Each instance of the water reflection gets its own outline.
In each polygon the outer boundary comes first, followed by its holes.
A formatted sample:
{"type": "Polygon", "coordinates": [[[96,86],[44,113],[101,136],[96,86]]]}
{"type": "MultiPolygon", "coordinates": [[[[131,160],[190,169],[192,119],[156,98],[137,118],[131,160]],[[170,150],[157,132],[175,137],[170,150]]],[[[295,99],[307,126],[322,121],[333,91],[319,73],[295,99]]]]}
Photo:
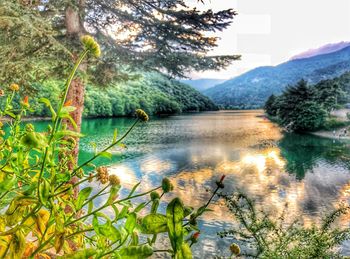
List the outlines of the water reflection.
{"type": "MultiPolygon", "coordinates": [[[[227,175],[224,192],[230,192],[239,189],[256,199],[258,204],[277,216],[284,208],[284,204],[288,204],[288,214],[290,218],[299,217],[306,225],[319,221],[320,215],[334,208],[340,201],[348,202],[350,194],[349,152],[349,143],[329,140],[309,135],[282,134],[277,126],[262,117],[262,111],[228,111],[178,116],[168,118],[151,120],[148,124],[140,125],[126,143],[129,149],[121,151],[115,150],[112,161],[101,160],[100,163],[111,163],[110,172],[119,176],[125,189],[130,189],[137,181],[142,181],[140,192],[158,186],[164,176],[170,177],[176,187],[174,194],[165,198],[169,200],[175,195],[180,197],[185,203],[195,207],[203,205],[210,196],[209,190],[215,187],[215,181],[223,174],[227,175]],[[121,158],[125,159],[122,164],[117,163],[121,158]]],[[[230,241],[219,239],[215,233],[229,227],[232,223],[232,216],[219,200],[211,206],[213,212],[207,213],[200,222],[202,229],[202,238],[194,250],[196,258],[210,258],[219,251],[223,255],[227,254],[230,241]]],[[[101,147],[106,145],[112,138],[114,128],[118,128],[121,135],[132,122],[128,119],[97,119],[84,121],[83,131],[89,135],[89,139],[82,139],[81,147],[81,159],[91,156],[93,152],[88,142],[95,142],[101,147]]],[[[165,211],[165,204],[162,204],[161,210],[165,211]]],[[[345,244],[344,253],[348,251],[345,244]]],[[[347,224],[347,218],[342,223],[347,224]]]]}

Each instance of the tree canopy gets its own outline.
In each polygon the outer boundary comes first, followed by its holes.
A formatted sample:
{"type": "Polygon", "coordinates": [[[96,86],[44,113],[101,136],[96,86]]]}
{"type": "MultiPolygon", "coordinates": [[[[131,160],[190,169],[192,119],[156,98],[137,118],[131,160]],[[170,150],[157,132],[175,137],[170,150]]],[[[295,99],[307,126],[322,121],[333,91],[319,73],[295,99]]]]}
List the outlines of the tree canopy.
{"type": "Polygon", "coordinates": [[[130,70],[157,70],[173,76],[182,77],[192,70],[218,69],[226,66],[239,56],[207,56],[208,52],[217,45],[217,37],[207,36],[209,32],[216,32],[228,27],[237,13],[232,9],[215,12],[211,10],[201,11],[186,5],[185,1],[177,0],[78,0],[63,1],[43,0],[30,1],[23,0],[4,0],[0,5],[0,83],[9,83],[15,81],[22,84],[28,84],[36,80],[56,76],[62,68],[76,58],[79,46],[79,37],[84,34],[92,34],[102,46],[103,54],[97,65],[89,66],[92,75],[90,79],[96,82],[105,84],[117,80],[124,79],[130,75],[130,70]]]}

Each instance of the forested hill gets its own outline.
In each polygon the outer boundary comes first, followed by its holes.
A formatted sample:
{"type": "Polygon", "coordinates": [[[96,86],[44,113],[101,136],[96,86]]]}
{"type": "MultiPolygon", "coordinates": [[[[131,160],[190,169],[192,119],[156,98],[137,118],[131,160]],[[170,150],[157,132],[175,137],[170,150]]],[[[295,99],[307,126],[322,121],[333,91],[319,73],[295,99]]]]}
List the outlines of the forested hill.
{"type": "MultiPolygon", "coordinates": [[[[135,110],[139,108],[144,109],[147,113],[155,115],[170,114],[193,111],[201,111],[216,110],[217,106],[207,97],[198,92],[198,91],[187,85],[174,80],[171,80],[160,74],[152,73],[142,75],[140,79],[129,81],[110,87],[104,89],[88,84],[85,99],[85,106],[84,115],[94,117],[123,116],[129,116],[133,115],[135,110]]],[[[38,90],[35,95],[35,99],[31,98],[32,105],[37,105],[37,101],[40,97],[44,97],[48,98],[54,102],[58,98],[59,92],[62,88],[63,82],[50,81],[42,85],[37,84],[33,86],[38,90]]],[[[39,116],[47,116],[50,112],[42,105],[38,105],[38,109],[35,109],[35,113],[30,115],[39,116]]]]}
{"type": "Polygon", "coordinates": [[[207,90],[204,93],[212,99],[217,104],[224,106],[239,108],[254,108],[261,107],[271,94],[279,94],[289,85],[293,85],[302,78],[306,80],[310,83],[314,84],[322,80],[336,77],[350,70],[350,46],[332,53],[315,56],[308,58],[293,60],[286,62],[274,67],[260,67],[252,70],[246,73],[207,90]]]}

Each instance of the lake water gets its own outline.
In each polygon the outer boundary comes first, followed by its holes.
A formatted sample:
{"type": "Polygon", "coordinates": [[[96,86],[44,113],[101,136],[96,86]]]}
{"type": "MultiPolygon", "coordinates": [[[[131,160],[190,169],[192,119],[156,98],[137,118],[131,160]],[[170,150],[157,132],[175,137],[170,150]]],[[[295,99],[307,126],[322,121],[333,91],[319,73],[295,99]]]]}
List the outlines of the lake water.
{"type": "MultiPolygon", "coordinates": [[[[283,134],[278,127],[263,117],[262,111],[220,111],[176,116],[165,118],[152,118],[148,123],[139,125],[124,143],[129,147],[125,150],[114,150],[113,161],[99,160],[100,164],[110,164],[110,172],[120,176],[124,188],[129,188],[138,181],[142,181],[141,190],[147,190],[158,185],[163,177],[169,177],[175,185],[174,195],[179,196],[187,205],[198,207],[204,204],[208,199],[211,193],[206,191],[215,187],[215,181],[225,174],[225,193],[240,190],[245,192],[255,199],[258,204],[276,214],[282,210],[287,202],[290,218],[296,216],[307,225],[317,222],[321,216],[330,211],[341,201],[348,202],[350,195],[350,154],[349,143],[325,139],[309,135],[283,134]]],[[[199,222],[202,231],[199,243],[194,246],[195,258],[211,258],[215,255],[228,256],[228,247],[232,240],[219,238],[216,233],[232,226],[233,218],[222,202],[216,201],[210,206],[214,211],[204,215],[199,222]]],[[[99,148],[105,147],[111,141],[115,127],[122,134],[134,120],[123,118],[113,119],[91,119],[83,121],[82,132],[89,136],[82,139],[80,159],[84,160],[92,155],[93,151],[90,143],[95,142],[99,148]]],[[[345,244],[342,248],[344,254],[350,254],[349,245],[345,244]]],[[[37,126],[45,127],[43,122],[36,122],[37,126]]],[[[346,220],[341,224],[348,224],[346,220]]],[[[171,195],[166,198],[171,199],[171,195]]]]}

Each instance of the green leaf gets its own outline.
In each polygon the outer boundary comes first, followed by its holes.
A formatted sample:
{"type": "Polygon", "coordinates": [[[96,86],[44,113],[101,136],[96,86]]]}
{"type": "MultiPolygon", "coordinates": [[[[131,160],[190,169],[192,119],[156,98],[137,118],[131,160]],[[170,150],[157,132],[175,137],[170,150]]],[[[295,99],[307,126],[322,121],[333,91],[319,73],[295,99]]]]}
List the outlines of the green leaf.
{"type": "Polygon", "coordinates": [[[120,185],[114,185],[116,186],[112,186],[110,189],[109,194],[110,192],[109,197],[107,201],[106,204],[107,205],[113,204],[112,203],[115,199],[115,198],[117,195],[121,187],[120,185]]]}
{"type": "Polygon", "coordinates": [[[123,248],[119,251],[119,255],[120,255],[122,259],[138,259],[150,257],[152,254],[153,256],[153,248],[147,244],[143,245],[137,246],[131,246],[124,248],[123,248]]]}
{"type": "Polygon", "coordinates": [[[174,198],[168,205],[166,210],[167,224],[168,228],[168,232],[172,247],[175,253],[180,249],[183,243],[183,235],[182,222],[184,218],[184,207],[182,201],[178,198],[174,198]]]}
{"type": "Polygon", "coordinates": [[[113,142],[114,144],[117,140],[118,133],[117,129],[114,130],[113,138],[113,142]]]}
{"type": "Polygon", "coordinates": [[[136,225],[136,221],[137,217],[136,218],[136,213],[130,213],[128,216],[125,224],[125,228],[128,232],[130,234],[132,233],[136,225]]]}
{"type": "Polygon", "coordinates": [[[88,214],[91,213],[94,207],[94,205],[93,200],[91,200],[88,205],[88,214]]]}
{"type": "Polygon", "coordinates": [[[84,136],[84,135],[78,132],[67,130],[60,130],[62,131],[58,131],[55,135],[55,138],[57,139],[61,139],[59,138],[69,136],[80,138],[84,136]]]}
{"type": "Polygon", "coordinates": [[[62,114],[60,117],[63,119],[68,119],[73,126],[76,131],[78,128],[76,123],[72,117],[71,118],[70,114],[62,114]]]}
{"type": "Polygon", "coordinates": [[[117,220],[123,219],[127,214],[128,212],[129,206],[123,206],[122,210],[121,211],[118,216],[117,220]]]}
{"type": "Polygon", "coordinates": [[[141,183],[142,182],[138,182],[132,189],[129,194],[128,197],[131,197],[134,193],[138,187],[141,183]]]}
{"type": "Polygon", "coordinates": [[[79,192],[79,193],[78,197],[76,201],[76,210],[80,210],[82,207],[85,201],[90,195],[93,189],[92,187],[87,187],[83,189],[79,192]]]}
{"type": "Polygon", "coordinates": [[[39,193],[40,199],[43,204],[46,204],[50,195],[50,186],[49,182],[45,179],[43,179],[43,181],[39,186],[39,193]]]}
{"type": "Polygon", "coordinates": [[[141,228],[142,233],[147,234],[156,234],[169,231],[168,230],[167,222],[167,218],[165,215],[159,214],[149,214],[142,219],[141,228]]]}
{"type": "Polygon", "coordinates": [[[81,250],[79,250],[74,252],[70,254],[65,255],[57,257],[57,258],[62,259],[78,259],[89,258],[97,253],[95,249],[89,248],[81,250]]]}
{"type": "Polygon", "coordinates": [[[54,121],[57,115],[51,104],[50,100],[49,100],[46,98],[41,98],[37,101],[40,103],[42,103],[46,105],[49,109],[52,115],[52,120],[54,121]]]}
{"type": "Polygon", "coordinates": [[[0,193],[3,192],[9,191],[12,188],[16,181],[16,176],[13,174],[5,174],[4,178],[0,183],[0,193]]]}
{"type": "Polygon", "coordinates": [[[101,157],[104,157],[110,159],[112,159],[112,154],[110,152],[106,151],[104,152],[99,153],[100,158],[101,157]]]}
{"type": "Polygon", "coordinates": [[[148,203],[145,202],[143,202],[139,204],[134,210],[135,213],[137,213],[141,211],[146,205],[148,203]]]}
{"type": "Polygon", "coordinates": [[[114,227],[108,217],[100,213],[96,213],[93,218],[92,224],[95,231],[97,235],[99,235],[103,236],[107,238],[113,242],[115,242],[121,239],[121,235],[119,231],[114,227]],[[102,216],[106,219],[106,223],[101,225],[98,219],[98,216],[102,216]]]}
{"type": "Polygon", "coordinates": [[[76,107],[72,106],[66,106],[62,107],[62,108],[59,114],[59,117],[62,117],[62,115],[65,115],[70,113],[76,110],[76,107]]]}

